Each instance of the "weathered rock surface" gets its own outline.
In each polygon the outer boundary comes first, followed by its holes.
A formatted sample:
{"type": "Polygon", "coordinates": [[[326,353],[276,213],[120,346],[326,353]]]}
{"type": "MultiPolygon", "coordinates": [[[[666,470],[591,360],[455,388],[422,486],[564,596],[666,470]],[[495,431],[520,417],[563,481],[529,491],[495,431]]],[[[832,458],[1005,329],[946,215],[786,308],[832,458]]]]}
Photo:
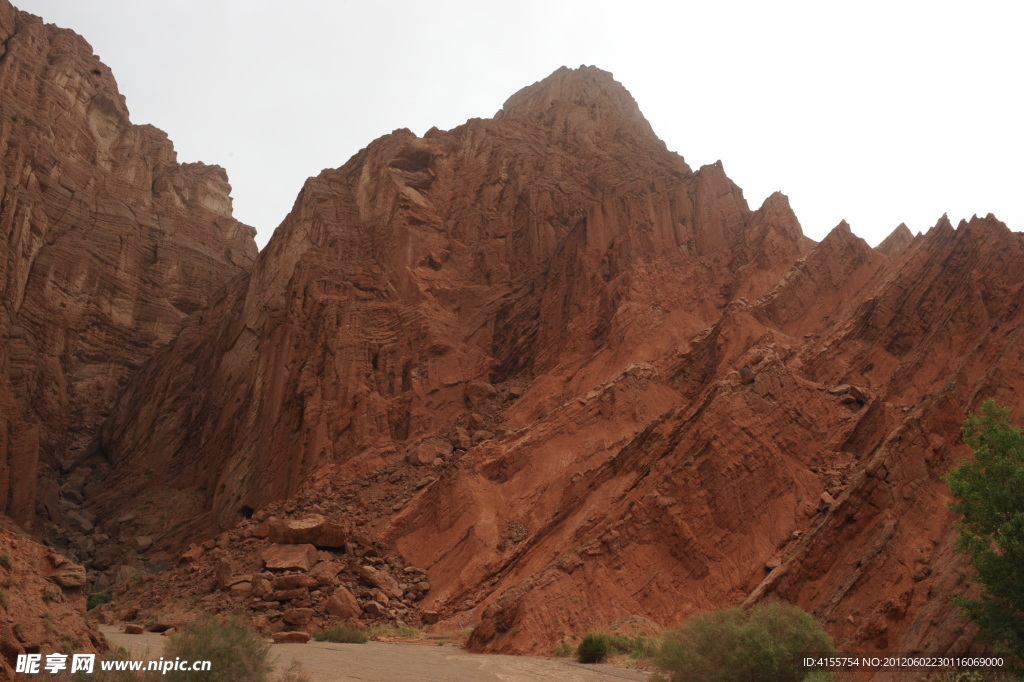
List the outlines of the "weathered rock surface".
{"type": "MultiPolygon", "coordinates": [[[[771,596],[789,599],[822,617],[844,651],[962,651],[971,645],[947,599],[964,585],[964,563],[953,556],[947,496],[940,477],[960,453],[957,424],[987,395],[1020,408],[1023,255],[1021,238],[989,215],[953,228],[945,219],[921,238],[898,230],[883,248],[871,249],[842,222],[818,245],[805,238],[783,194],[774,194],[753,212],[718,163],[693,171],[654,136],[626,91],[604,71],[562,70],[513,96],[495,118],[417,137],[403,130],[376,140],[344,166],[312,178],[251,272],[134,377],[104,432],[104,447],[124,473],[98,511],[113,516],[126,496],[202,497],[211,520],[226,526],[270,501],[300,493],[294,518],[332,506],[376,529],[426,575],[375,580],[376,565],[357,560],[343,576],[361,578],[360,618],[396,622],[415,603],[421,621],[481,622],[471,643],[479,649],[546,652],[554,642],[635,613],[667,626],[700,611],[771,596]]],[[[348,616],[352,603],[328,599],[331,617],[348,616]]]]}
{"type": "Polygon", "coordinates": [[[70,646],[77,653],[107,651],[107,641],[85,614],[86,599],[82,589],[85,578],[84,568],[34,541],[20,532],[8,529],[9,521],[4,521],[0,529],[0,639],[0,680],[12,680],[18,653],[64,653],[70,646]]]}
{"type": "MultiPolygon", "coordinates": [[[[94,448],[98,428],[133,370],[178,333],[186,317],[204,308],[224,283],[247,268],[255,257],[254,231],[231,218],[230,186],[221,167],[178,163],[171,141],[155,127],[133,125],[110,70],[98,60],[85,40],[70,31],[57,28],[0,0],[0,221],[0,496],[2,511],[27,527],[35,515],[36,479],[54,476],[94,448]]],[[[80,503],[84,479],[63,491],[80,503]]]]}
{"type": "Polygon", "coordinates": [[[261,554],[265,567],[274,570],[298,570],[307,571],[315,565],[318,559],[315,547],[309,544],[299,545],[286,545],[274,544],[267,547],[261,554]]]}
{"type": "MultiPolygon", "coordinates": [[[[844,651],[963,652],[972,645],[947,597],[966,588],[967,566],[952,553],[953,525],[941,476],[962,453],[958,424],[987,397],[1024,408],[1024,240],[990,215],[953,226],[946,219],[916,238],[903,226],[874,250],[841,222],[819,245],[804,237],[784,195],[776,193],[752,211],[718,162],[695,171],[659,141],[626,90],[598,68],[563,69],[512,96],[494,118],[418,137],[403,129],[374,141],[345,165],[308,180],[288,217],[248,271],[247,229],[231,220],[222,171],[176,164],[167,141],[152,129],[131,126],[105,66],[79,72],[81,40],[16,13],[0,0],[0,89],[20,102],[0,130],[4,159],[0,222],[7,240],[0,375],[0,481],[9,513],[29,520],[36,500],[13,483],[12,471],[35,473],[39,452],[85,454],[114,400],[99,446],[114,468],[101,488],[83,471],[40,489],[40,506],[50,518],[67,510],[75,544],[85,549],[113,531],[134,539],[133,552],[186,547],[196,536],[233,528],[188,550],[163,579],[212,611],[249,607],[272,632],[339,621],[479,623],[471,645],[488,650],[546,653],[557,640],[637,614],[667,627],[703,610],[768,598],[789,599],[820,617],[844,651]]],[[[160,598],[112,556],[102,574],[152,610],[160,598]]],[[[77,590],[78,570],[55,573],[48,590],[77,590]]]]}

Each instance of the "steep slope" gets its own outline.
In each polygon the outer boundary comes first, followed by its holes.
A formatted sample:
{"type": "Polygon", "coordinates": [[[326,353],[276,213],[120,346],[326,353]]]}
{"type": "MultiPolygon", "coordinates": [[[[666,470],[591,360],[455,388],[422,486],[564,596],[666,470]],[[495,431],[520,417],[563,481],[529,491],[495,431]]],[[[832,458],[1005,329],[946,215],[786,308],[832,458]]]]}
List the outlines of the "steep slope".
{"type": "Polygon", "coordinates": [[[942,220],[896,270],[870,258],[870,249],[841,227],[797,264],[780,286],[814,292],[816,299],[790,291],[793,308],[838,310],[834,324],[819,322],[820,333],[794,337],[757,321],[779,316],[777,289],[754,305],[730,304],[721,319],[691,341],[691,351],[664,370],[621,378],[634,395],[666,376],[678,377],[682,407],[671,407],[630,440],[594,442],[611,427],[630,423],[608,406],[643,404],[611,388],[589,394],[499,448],[475,449],[403,510],[391,526],[396,545],[414,564],[429,567],[434,591],[425,605],[464,622],[460,612],[472,607],[484,623],[473,633],[475,646],[504,651],[541,651],[555,640],[637,614],[668,624],[705,609],[781,596],[822,617],[843,651],[964,651],[972,643],[948,597],[966,589],[967,566],[952,553],[953,525],[941,476],[964,451],[957,438],[963,415],[989,396],[1020,409],[1024,240],[990,216],[953,228],[942,220]],[[844,263],[851,292],[860,292],[860,306],[836,306],[844,288],[844,263]],[[502,526],[522,529],[511,546],[502,539],[502,526]],[[571,463],[559,470],[554,463],[569,450],[571,463]],[[856,277],[869,263],[873,278],[856,277]]]}
{"type": "Polygon", "coordinates": [[[80,36],[48,24],[0,0],[0,239],[3,245],[0,267],[0,396],[4,409],[0,421],[0,508],[26,527],[34,521],[37,471],[41,471],[47,517],[57,522],[55,476],[68,472],[94,445],[98,427],[132,371],[177,333],[186,317],[205,307],[212,292],[249,266],[255,257],[254,231],[231,218],[230,188],[222,168],[200,164],[179,164],[167,135],[151,126],[134,126],[112,75],[80,36]]]}
{"type": "Polygon", "coordinates": [[[650,355],[669,351],[716,316],[737,289],[761,294],[809,245],[781,194],[753,213],[718,164],[693,172],[652,135],[626,91],[605,72],[588,67],[562,70],[514,96],[493,120],[474,120],[450,132],[430,131],[422,140],[403,130],[377,140],[342,167],[310,180],[246,281],[242,281],[132,382],[105,433],[104,446],[124,479],[98,502],[104,514],[113,514],[127,492],[146,485],[162,496],[168,481],[223,525],[240,512],[293,493],[319,474],[345,476],[410,456],[428,436],[450,437],[476,410],[497,417],[498,396],[517,396],[532,383],[541,387],[520,401],[538,412],[615,376],[635,360],[631,345],[650,355]]]}
{"type": "Polygon", "coordinates": [[[310,595],[345,587],[347,617],[395,621],[421,617],[461,626],[479,622],[472,642],[477,648],[515,652],[548,652],[557,641],[636,614],[668,626],[705,609],[782,596],[820,616],[845,651],[965,651],[972,645],[947,599],[965,586],[966,567],[951,552],[953,522],[941,476],[960,454],[958,424],[985,396],[1021,408],[1023,239],[990,216],[953,227],[944,219],[923,237],[898,229],[882,248],[871,249],[842,222],[818,245],[805,238],[783,194],[774,194],[753,212],[718,163],[693,171],[656,138],[629,94],[604,71],[564,68],[511,97],[496,117],[417,137],[404,129],[378,139],[344,165],[307,181],[291,212],[254,264],[131,378],[103,431],[102,452],[115,472],[88,502],[105,530],[120,535],[121,561],[140,563],[150,555],[126,545],[131,534],[156,538],[156,549],[173,553],[194,540],[239,525],[188,551],[169,581],[229,592],[219,607],[260,609],[267,629],[285,628],[283,609],[303,608],[315,626],[341,617],[310,595]],[[332,578],[231,572],[232,555],[252,572],[274,524],[305,513],[324,514],[374,537],[305,556],[331,565],[332,578]],[[423,568],[429,580],[389,583],[379,572],[418,575],[423,568]],[[270,591],[271,581],[306,585],[298,593],[270,591]]]}
{"type": "Polygon", "coordinates": [[[206,307],[212,293],[250,266],[256,255],[253,230],[233,220],[226,173],[215,165],[179,164],[169,139],[153,126],[134,126],[111,73],[81,37],[48,24],[0,0],[0,527],[0,679],[10,679],[19,653],[85,652],[106,649],[106,643],[85,614],[88,573],[78,562],[105,544],[106,536],[93,527],[96,517],[80,508],[83,494],[102,485],[103,467],[81,466],[84,458],[95,454],[99,428],[132,372],[177,334],[190,315],[206,307]],[[51,548],[37,543],[44,533],[51,548]]]}

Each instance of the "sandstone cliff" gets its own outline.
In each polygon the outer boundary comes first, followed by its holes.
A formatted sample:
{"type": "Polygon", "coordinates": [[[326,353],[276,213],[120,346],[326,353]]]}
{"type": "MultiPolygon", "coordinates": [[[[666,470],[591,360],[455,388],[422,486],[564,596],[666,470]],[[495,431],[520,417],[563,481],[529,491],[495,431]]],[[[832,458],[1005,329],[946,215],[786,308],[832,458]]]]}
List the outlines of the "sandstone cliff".
{"type": "MultiPolygon", "coordinates": [[[[780,596],[818,614],[845,650],[953,651],[970,647],[947,597],[965,587],[966,566],[951,553],[952,524],[941,474],[964,452],[957,435],[964,414],[990,395],[1019,408],[1022,239],[991,216],[953,227],[946,220],[916,239],[903,226],[875,250],[840,223],[819,245],[807,239],[781,193],[752,211],[718,163],[693,171],[657,139],[627,91],[598,68],[563,69],[512,96],[495,117],[418,137],[402,129],[375,141],[343,166],[310,180],[254,268],[133,378],[104,431],[104,447],[119,473],[93,503],[102,518],[142,508],[161,549],[180,548],[188,534],[230,526],[276,499],[299,495],[319,510],[376,530],[411,564],[428,570],[430,589],[419,606],[459,626],[481,621],[472,643],[489,650],[547,652],[556,641],[637,614],[668,626],[704,609],[780,596]]],[[[405,606],[363,617],[409,619],[405,606]]]]}
{"type": "Polygon", "coordinates": [[[105,638],[84,615],[86,604],[84,593],[87,578],[85,569],[58,552],[37,543],[17,528],[8,528],[9,521],[0,518],[0,680],[13,680],[17,655],[27,653],[84,653],[104,651],[108,648],[105,638]]]}
{"type": "Polygon", "coordinates": [[[840,223],[820,244],[805,238],[784,194],[775,193],[753,211],[718,162],[695,171],[659,141],[628,92],[602,70],[564,68],[513,95],[493,118],[418,137],[403,129],[374,141],[344,165],[309,180],[267,248],[254,259],[249,230],[230,219],[227,181],[220,169],[176,164],[169,143],[152,128],[132,126],[109,74],[80,39],[0,4],[0,88],[18,105],[3,110],[4,185],[0,218],[9,247],[4,267],[0,478],[9,512],[30,520],[34,502],[9,472],[74,463],[55,517],[93,471],[111,471],[75,514],[109,542],[82,546],[93,587],[113,588],[155,613],[188,592],[211,610],[252,608],[267,631],[351,619],[473,625],[473,646],[487,650],[546,653],[557,642],[638,614],[666,627],[706,609],[773,598],[790,600],[821,617],[843,651],[965,651],[973,645],[947,598],[966,587],[967,566],[951,550],[953,523],[940,477],[961,454],[959,423],[987,396],[1021,409],[1024,239],[990,215],[953,226],[944,218],[924,236],[900,227],[875,250],[840,223]],[[132,592],[129,578],[143,564],[176,558],[183,562],[132,592]],[[313,539],[311,525],[335,530],[313,539]]]}
{"type": "Polygon", "coordinates": [[[34,521],[37,471],[42,475],[47,517],[57,522],[55,477],[71,468],[95,443],[97,429],[132,371],[177,333],[186,317],[205,307],[212,292],[250,265],[256,253],[253,230],[231,218],[230,188],[222,168],[200,164],[179,164],[167,135],[151,126],[134,126],[111,73],[80,36],[48,24],[0,0],[0,297],[0,489],[1,509],[26,527],[34,521]]]}
{"type": "Polygon", "coordinates": [[[99,428],[132,372],[178,333],[189,316],[205,308],[213,293],[250,266],[256,254],[254,231],[231,218],[230,188],[222,168],[200,164],[179,164],[169,139],[155,127],[133,125],[112,75],[81,37],[48,24],[0,0],[0,513],[24,528],[46,535],[54,549],[45,548],[13,527],[0,532],[0,572],[5,575],[0,594],[0,679],[9,679],[18,652],[92,651],[107,646],[85,617],[86,570],[67,558],[89,556],[108,539],[94,527],[95,516],[80,508],[83,492],[100,486],[105,469],[81,466],[83,458],[96,454],[99,428]]]}

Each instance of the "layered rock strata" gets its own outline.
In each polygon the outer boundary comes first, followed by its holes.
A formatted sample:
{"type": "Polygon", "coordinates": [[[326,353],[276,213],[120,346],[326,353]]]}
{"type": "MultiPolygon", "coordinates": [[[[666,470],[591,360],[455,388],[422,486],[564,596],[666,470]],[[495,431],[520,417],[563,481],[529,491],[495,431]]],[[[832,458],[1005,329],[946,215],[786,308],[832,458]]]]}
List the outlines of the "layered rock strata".
{"type": "Polygon", "coordinates": [[[220,169],[176,165],[169,145],[152,129],[132,126],[105,67],[81,69],[81,40],[0,4],[0,86],[19,103],[2,118],[4,191],[0,216],[10,248],[4,269],[1,482],[8,512],[28,520],[36,503],[13,482],[11,471],[74,461],[55,515],[98,471],[111,473],[83,497],[88,510],[69,510],[108,540],[102,553],[86,544],[94,586],[145,587],[154,580],[211,593],[210,609],[254,608],[268,631],[284,632],[345,619],[461,626],[477,623],[472,645],[485,650],[547,652],[558,641],[638,614],[666,627],[706,609],[773,598],[791,600],[822,619],[843,650],[957,652],[972,646],[947,598],[969,586],[967,566],[952,551],[953,525],[941,476],[962,454],[958,425],[986,397],[1021,408],[1023,239],[990,215],[953,226],[945,218],[923,236],[901,227],[874,250],[841,223],[818,245],[805,237],[783,194],[774,194],[752,211],[719,163],[693,170],[659,141],[626,90],[598,68],[563,69],[512,96],[494,118],[422,136],[401,130],[374,141],[345,165],[308,180],[288,217],[253,264],[247,229],[230,219],[226,182],[220,169]],[[184,558],[162,577],[146,578],[137,567],[184,558]],[[336,546],[356,527],[378,539],[336,546]]]}
{"type": "Polygon", "coordinates": [[[168,136],[150,125],[133,125],[110,70],[93,55],[90,46],[73,32],[57,28],[0,0],[0,300],[0,509],[26,527],[34,521],[37,476],[50,503],[39,510],[56,522],[53,483],[95,446],[97,429],[135,368],[176,335],[187,317],[206,307],[212,293],[251,264],[255,256],[254,231],[231,218],[230,186],[221,167],[179,163],[168,136]]]}
{"type": "MultiPolygon", "coordinates": [[[[342,167],[311,179],[251,272],[134,377],[104,432],[104,448],[121,474],[95,504],[101,516],[123,512],[124,502],[178,512],[156,517],[173,528],[216,528],[301,490],[348,502],[345,513],[380,531],[408,561],[427,570],[432,588],[421,605],[455,627],[482,621],[472,643],[489,651],[534,652],[634,613],[668,626],[702,610],[766,598],[786,598],[818,614],[846,650],[964,650],[971,645],[947,599],[967,586],[965,566],[951,551],[953,521],[940,475],[962,454],[957,425],[986,396],[1019,407],[1022,239],[990,215],[953,227],[945,220],[916,238],[903,225],[874,250],[841,223],[818,245],[807,239],[781,193],[752,211],[718,163],[693,171],[655,137],[627,92],[604,71],[566,68],[514,95],[494,118],[419,137],[401,130],[375,141],[342,167]]],[[[172,529],[157,541],[169,550],[181,546],[185,534],[172,529]]]]}

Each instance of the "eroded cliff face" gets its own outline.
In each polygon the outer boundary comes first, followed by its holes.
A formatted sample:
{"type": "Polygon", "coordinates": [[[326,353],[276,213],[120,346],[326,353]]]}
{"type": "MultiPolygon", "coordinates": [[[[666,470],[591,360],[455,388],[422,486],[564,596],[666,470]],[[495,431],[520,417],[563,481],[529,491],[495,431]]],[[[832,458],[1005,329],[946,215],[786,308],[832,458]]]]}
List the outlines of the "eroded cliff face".
{"type": "Polygon", "coordinates": [[[252,263],[251,232],[230,218],[227,180],[219,168],[176,164],[169,143],[153,128],[132,126],[110,76],[79,39],[0,4],[0,88],[19,104],[3,111],[4,184],[0,220],[8,240],[4,284],[0,450],[10,466],[0,472],[10,512],[29,518],[34,504],[9,473],[36,462],[87,461],[112,473],[85,498],[104,547],[86,547],[90,585],[123,589],[135,567],[209,537],[142,592],[146,608],[202,590],[206,609],[256,608],[267,631],[284,629],[286,611],[302,610],[310,627],[345,618],[477,626],[472,644],[483,650],[548,653],[556,642],[637,614],[667,627],[705,609],[784,598],[817,614],[845,651],[962,651],[972,646],[947,598],[966,587],[967,566],[952,553],[953,522],[941,476],[960,455],[959,424],[986,397],[1021,408],[1024,243],[992,215],[914,236],[903,225],[875,250],[840,223],[819,245],[806,238],[782,193],[752,211],[719,163],[693,170],[659,141],[627,91],[599,68],[564,69],[512,96],[493,118],[418,137],[402,129],[373,142],[343,166],[309,180],[269,245],[252,263]],[[317,554],[280,529],[315,512],[322,527],[342,528],[317,554]],[[272,573],[264,553],[302,553],[293,574],[272,573]]]}
{"type": "MultiPolygon", "coordinates": [[[[672,348],[713,319],[737,290],[758,296],[810,245],[781,194],[753,212],[718,164],[693,172],[652,135],[627,92],[604,71],[564,69],[516,95],[493,120],[474,120],[450,132],[429,131],[423,139],[401,130],[373,142],[343,167],[310,180],[251,272],[130,384],[105,434],[104,447],[133,491],[151,480],[153,493],[163,495],[166,481],[188,493],[201,489],[219,524],[235,518],[239,510],[292,494],[314,477],[356,474],[395,459],[412,458],[423,439],[465,429],[477,400],[497,413],[490,387],[477,397],[473,382],[495,383],[506,397],[541,383],[522,404],[544,413],[581,390],[611,379],[637,358],[636,347],[672,348]]],[[[115,509],[125,492],[115,485],[100,504],[115,509]]]]}
{"type": "Polygon", "coordinates": [[[177,334],[190,315],[206,307],[213,293],[252,264],[256,254],[254,230],[233,220],[226,172],[215,166],[179,164],[169,139],[154,127],[133,125],[112,75],[82,38],[0,1],[0,527],[0,573],[4,574],[0,612],[0,679],[10,679],[17,654],[106,649],[106,643],[85,616],[87,570],[78,563],[108,539],[94,527],[95,515],[80,508],[83,491],[101,486],[105,467],[80,466],[84,459],[97,456],[99,429],[132,372],[177,334]],[[37,543],[44,534],[52,548],[37,543]]]}
{"type": "MultiPolygon", "coordinates": [[[[769,598],[786,598],[820,616],[845,650],[954,651],[971,646],[947,598],[965,587],[966,566],[951,552],[953,522],[941,476],[961,454],[959,423],[985,396],[1021,408],[1022,238],[990,215],[953,228],[946,219],[916,238],[903,225],[874,250],[841,223],[818,245],[807,239],[781,193],[753,212],[718,163],[693,171],[656,138],[629,94],[604,71],[564,68],[513,96],[494,118],[418,137],[403,130],[376,140],[344,166],[307,181],[293,209],[252,269],[132,379],[104,432],[104,447],[120,473],[94,503],[102,518],[141,508],[166,551],[182,546],[189,533],[226,526],[279,498],[297,495],[298,503],[372,530],[430,578],[427,594],[363,618],[408,620],[428,611],[454,627],[479,622],[472,644],[484,650],[546,653],[558,640],[638,614],[667,627],[703,610],[769,598]]],[[[368,608],[373,593],[356,594],[368,608]]]]}
{"type": "Polygon", "coordinates": [[[25,527],[34,523],[37,473],[43,482],[49,504],[42,508],[45,518],[59,521],[53,479],[87,454],[96,441],[97,429],[133,370],[176,335],[187,317],[206,306],[212,293],[251,264],[255,256],[254,231],[231,218],[230,186],[221,167],[179,163],[167,135],[151,126],[134,126],[111,73],[81,37],[15,9],[5,0],[0,0],[0,236],[3,246],[0,261],[0,405],[0,508],[25,527]]]}

